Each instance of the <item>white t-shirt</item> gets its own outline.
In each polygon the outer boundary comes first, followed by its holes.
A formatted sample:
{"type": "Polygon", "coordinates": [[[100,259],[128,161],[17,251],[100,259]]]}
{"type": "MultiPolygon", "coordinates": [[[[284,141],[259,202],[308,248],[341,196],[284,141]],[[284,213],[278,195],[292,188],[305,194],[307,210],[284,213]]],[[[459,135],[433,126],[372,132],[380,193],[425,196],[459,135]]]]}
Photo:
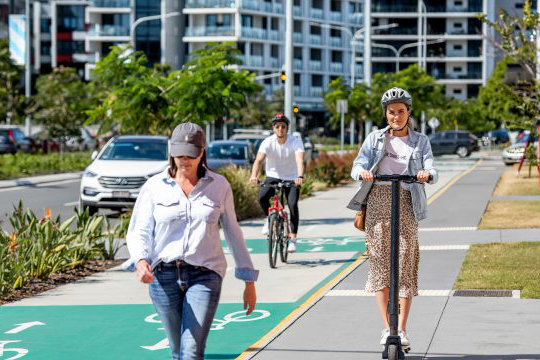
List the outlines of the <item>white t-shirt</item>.
{"type": "Polygon", "coordinates": [[[298,176],[296,164],[295,155],[298,152],[304,152],[304,148],[301,139],[295,136],[287,135],[287,141],[283,144],[279,144],[275,134],[264,139],[259,148],[258,152],[262,153],[266,155],[266,164],[265,166],[266,176],[288,181],[295,180],[298,176]]]}
{"type": "MultiPolygon", "coordinates": [[[[402,175],[407,175],[408,171],[408,164],[411,156],[414,149],[409,142],[409,136],[399,137],[386,134],[386,148],[384,156],[379,164],[377,172],[378,175],[391,175],[395,174],[402,175]]],[[[409,188],[408,184],[402,183],[404,188],[409,188]]],[[[377,182],[380,183],[391,183],[389,182],[377,182]]]]}

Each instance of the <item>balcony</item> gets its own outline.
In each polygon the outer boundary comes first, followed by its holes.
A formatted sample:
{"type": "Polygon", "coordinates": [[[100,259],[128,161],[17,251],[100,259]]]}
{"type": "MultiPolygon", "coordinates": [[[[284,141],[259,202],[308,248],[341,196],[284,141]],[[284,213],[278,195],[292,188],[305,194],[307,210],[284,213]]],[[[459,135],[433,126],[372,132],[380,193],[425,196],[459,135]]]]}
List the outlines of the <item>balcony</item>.
{"type": "Polygon", "coordinates": [[[310,37],[310,43],[313,45],[321,45],[322,43],[322,37],[321,35],[317,35],[311,34],[310,37]]]}
{"type": "Polygon", "coordinates": [[[392,4],[387,4],[375,3],[376,2],[372,3],[372,12],[377,13],[385,13],[390,12],[394,13],[403,12],[418,12],[418,8],[416,5],[392,4]]]}
{"type": "Polygon", "coordinates": [[[343,72],[343,64],[341,63],[336,62],[332,62],[330,68],[331,72],[339,72],[339,73],[343,72]]]}
{"type": "Polygon", "coordinates": [[[214,26],[208,27],[201,26],[199,27],[189,27],[186,32],[186,36],[234,36],[235,32],[234,27],[218,27],[214,26]]]}
{"type": "Polygon", "coordinates": [[[245,37],[255,39],[267,39],[268,37],[267,31],[264,29],[260,28],[242,27],[241,29],[241,33],[243,37],[245,37]]]}
{"type": "Polygon", "coordinates": [[[375,31],[373,35],[416,35],[418,34],[418,32],[417,28],[409,27],[408,28],[396,27],[397,28],[385,29],[375,30],[375,31]]]}
{"type": "Polygon", "coordinates": [[[275,13],[279,13],[282,14],[283,12],[283,5],[280,3],[275,3],[273,7],[275,13]]]}
{"type": "Polygon", "coordinates": [[[311,11],[311,15],[313,18],[320,19],[324,19],[324,16],[323,9],[317,8],[312,8],[311,11]]]}
{"type": "Polygon", "coordinates": [[[91,0],[89,5],[91,6],[89,7],[110,8],[130,8],[131,6],[131,1],[129,0],[91,0]]]}
{"type": "Polygon", "coordinates": [[[302,43],[303,41],[303,37],[302,33],[300,33],[294,32],[293,35],[293,42],[296,43],[302,43]]]}
{"type": "Polygon", "coordinates": [[[335,47],[341,47],[342,45],[342,41],[341,37],[330,37],[330,46],[335,47]]]}
{"type": "Polygon", "coordinates": [[[348,22],[352,24],[359,25],[363,25],[364,21],[363,20],[363,16],[361,15],[349,14],[348,17],[348,22]]]}
{"type": "Polygon", "coordinates": [[[279,60],[278,58],[270,57],[269,59],[269,63],[270,67],[275,68],[279,68],[280,66],[279,60]]]}
{"type": "Polygon", "coordinates": [[[186,4],[186,8],[235,8],[236,5],[235,0],[188,0],[186,4]]]}
{"type": "Polygon", "coordinates": [[[270,30],[268,31],[269,35],[269,40],[280,41],[281,39],[281,33],[277,30],[270,30]]]}
{"type": "Polygon", "coordinates": [[[258,67],[263,67],[263,56],[259,55],[250,55],[247,62],[249,66],[258,67]]]}
{"type": "Polygon", "coordinates": [[[89,35],[94,36],[129,36],[130,30],[128,26],[114,25],[93,25],[89,30],[89,35]]]}
{"type": "Polygon", "coordinates": [[[302,13],[301,8],[302,7],[294,5],[296,6],[293,6],[293,15],[297,17],[302,16],[302,13]]]}
{"type": "Polygon", "coordinates": [[[463,6],[451,6],[447,7],[443,5],[432,5],[426,4],[427,11],[430,12],[436,12],[440,13],[451,12],[474,12],[472,13],[482,12],[482,4],[477,5],[471,4],[467,7],[463,6]]]}
{"type": "Polygon", "coordinates": [[[482,79],[482,73],[480,72],[456,73],[447,73],[443,71],[433,70],[428,74],[438,80],[478,80],[482,79]]]}
{"type": "Polygon", "coordinates": [[[309,63],[309,70],[314,71],[322,71],[322,62],[319,60],[311,60],[309,63]]]}
{"type": "Polygon", "coordinates": [[[293,65],[295,69],[302,70],[303,68],[303,61],[300,59],[293,59],[293,65]]]}
{"type": "Polygon", "coordinates": [[[330,19],[333,21],[338,22],[342,22],[342,16],[341,12],[330,11],[330,19]]]}
{"type": "Polygon", "coordinates": [[[310,96],[313,97],[321,97],[323,94],[323,87],[316,86],[312,86],[310,89],[310,96]]]}
{"type": "Polygon", "coordinates": [[[294,95],[297,96],[302,96],[301,87],[296,85],[295,87],[294,85],[294,95]]]}

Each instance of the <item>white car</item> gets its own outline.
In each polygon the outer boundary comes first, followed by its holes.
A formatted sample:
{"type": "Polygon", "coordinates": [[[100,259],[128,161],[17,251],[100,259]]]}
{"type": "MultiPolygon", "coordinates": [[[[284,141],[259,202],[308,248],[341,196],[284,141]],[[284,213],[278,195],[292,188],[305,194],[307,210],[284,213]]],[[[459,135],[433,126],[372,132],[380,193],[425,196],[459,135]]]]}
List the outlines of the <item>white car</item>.
{"type": "MultiPolygon", "coordinates": [[[[513,144],[506,148],[502,152],[502,156],[503,162],[507,165],[511,165],[515,163],[519,163],[525,151],[525,147],[526,143],[524,142],[520,142],[513,144]]],[[[536,153],[538,147],[536,141],[528,146],[534,146],[536,153]]]]}
{"type": "Polygon", "coordinates": [[[115,137],[109,141],[99,153],[95,152],[92,155],[93,162],[85,169],[81,182],[80,191],[80,209],[88,209],[90,214],[96,213],[100,208],[121,209],[133,206],[143,184],[151,177],[163,171],[168,165],[168,138],[164,136],[129,136],[125,135],[115,137]]]}

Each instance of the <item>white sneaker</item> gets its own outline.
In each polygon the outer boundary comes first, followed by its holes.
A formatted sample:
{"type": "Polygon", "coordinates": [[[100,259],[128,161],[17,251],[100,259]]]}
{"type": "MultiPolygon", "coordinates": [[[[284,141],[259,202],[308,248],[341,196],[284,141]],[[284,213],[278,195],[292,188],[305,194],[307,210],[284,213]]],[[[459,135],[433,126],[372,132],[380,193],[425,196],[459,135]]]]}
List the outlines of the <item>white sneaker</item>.
{"type": "Polygon", "coordinates": [[[409,347],[410,345],[410,341],[405,331],[400,331],[402,330],[398,331],[398,335],[399,335],[401,341],[401,345],[405,347],[409,347]]]}
{"type": "Polygon", "coordinates": [[[263,225],[263,227],[261,231],[261,234],[266,235],[268,234],[269,230],[269,225],[267,220],[266,219],[263,225]]]}
{"type": "Polygon", "coordinates": [[[290,253],[295,253],[296,251],[296,240],[290,240],[289,242],[287,251],[290,253]]]}
{"type": "Polygon", "coordinates": [[[383,329],[381,332],[381,336],[380,345],[385,345],[388,337],[390,334],[390,329],[383,329]]]}

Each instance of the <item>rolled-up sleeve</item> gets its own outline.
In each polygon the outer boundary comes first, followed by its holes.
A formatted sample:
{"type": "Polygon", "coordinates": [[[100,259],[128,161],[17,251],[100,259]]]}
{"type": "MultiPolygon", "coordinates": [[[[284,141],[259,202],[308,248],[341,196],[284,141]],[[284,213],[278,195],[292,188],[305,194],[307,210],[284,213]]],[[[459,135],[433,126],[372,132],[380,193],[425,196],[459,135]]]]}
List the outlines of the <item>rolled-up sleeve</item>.
{"type": "Polygon", "coordinates": [[[356,158],[355,158],[351,172],[351,177],[355,180],[360,180],[360,173],[365,170],[369,168],[369,161],[371,154],[372,149],[371,142],[373,137],[373,133],[368,136],[368,138],[364,142],[361,147],[356,158]]]}
{"type": "Polygon", "coordinates": [[[138,196],[133,210],[126,238],[127,245],[130,255],[130,259],[123,264],[124,269],[133,271],[137,262],[143,259],[150,260],[154,234],[155,222],[153,214],[154,210],[154,206],[148,186],[143,186],[138,196]]]}
{"type": "Polygon", "coordinates": [[[256,281],[258,277],[259,271],[255,270],[244,239],[243,234],[237,220],[234,206],[234,202],[231,187],[227,182],[227,187],[225,191],[224,201],[224,209],[221,215],[220,220],[226,241],[234,259],[236,265],[235,274],[236,278],[248,282],[256,281]]]}
{"type": "Polygon", "coordinates": [[[422,151],[423,156],[423,160],[424,170],[429,171],[432,176],[432,180],[431,180],[427,183],[431,184],[435,184],[438,180],[438,172],[436,168],[434,166],[434,159],[429,139],[426,138],[426,140],[424,143],[422,151]]]}

